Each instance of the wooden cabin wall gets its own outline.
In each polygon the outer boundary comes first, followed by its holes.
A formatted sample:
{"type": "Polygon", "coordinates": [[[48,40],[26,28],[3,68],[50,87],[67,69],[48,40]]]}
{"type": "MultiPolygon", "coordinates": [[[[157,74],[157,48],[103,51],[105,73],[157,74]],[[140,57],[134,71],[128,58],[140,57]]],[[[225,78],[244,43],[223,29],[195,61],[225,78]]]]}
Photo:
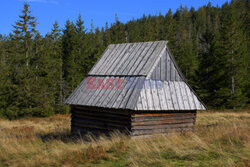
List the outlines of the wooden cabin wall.
{"type": "Polygon", "coordinates": [[[196,118],[196,111],[187,111],[189,112],[175,113],[146,113],[132,114],[131,117],[131,134],[132,136],[145,135],[150,135],[160,133],[167,133],[173,131],[178,131],[189,130],[193,128],[195,124],[196,118]]]}
{"type": "Polygon", "coordinates": [[[150,135],[160,133],[167,133],[173,131],[178,131],[189,130],[193,128],[195,124],[196,118],[196,111],[181,111],[181,113],[162,111],[153,112],[151,111],[144,111],[134,112],[130,113],[124,110],[119,112],[110,110],[111,111],[89,108],[84,108],[71,106],[72,119],[71,120],[71,130],[72,134],[86,134],[90,133],[95,134],[109,134],[110,132],[117,131],[129,133],[133,136],[150,135]]]}
{"type": "Polygon", "coordinates": [[[71,106],[71,130],[72,134],[78,134],[80,133],[84,135],[90,132],[90,133],[98,135],[99,134],[107,134],[113,131],[115,131],[126,132],[131,131],[131,115],[125,112],[117,112],[106,111],[98,109],[88,108],[82,108],[71,106]]]}

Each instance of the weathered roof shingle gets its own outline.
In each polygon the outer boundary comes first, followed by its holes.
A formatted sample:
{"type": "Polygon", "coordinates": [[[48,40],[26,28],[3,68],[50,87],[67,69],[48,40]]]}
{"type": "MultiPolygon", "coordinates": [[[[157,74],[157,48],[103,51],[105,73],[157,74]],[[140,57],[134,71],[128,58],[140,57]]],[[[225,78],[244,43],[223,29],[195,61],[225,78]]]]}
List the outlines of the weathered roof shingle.
{"type": "Polygon", "coordinates": [[[158,41],[154,42],[143,42],[137,43],[115,44],[109,45],[101,57],[88,74],[88,75],[76,89],[68,98],[65,102],[66,104],[98,107],[119,109],[142,110],[201,110],[206,109],[204,105],[186,82],[183,75],[176,64],[174,59],[169,50],[166,41],[158,41]]]}

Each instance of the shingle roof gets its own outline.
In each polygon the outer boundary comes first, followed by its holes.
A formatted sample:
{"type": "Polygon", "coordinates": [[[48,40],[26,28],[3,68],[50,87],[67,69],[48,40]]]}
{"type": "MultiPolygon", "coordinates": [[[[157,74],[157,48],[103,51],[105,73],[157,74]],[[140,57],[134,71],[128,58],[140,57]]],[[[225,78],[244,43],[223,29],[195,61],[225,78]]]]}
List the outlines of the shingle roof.
{"type": "Polygon", "coordinates": [[[144,84],[145,89],[141,89],[139,97],[137,103],[135,107],[135,110],[204,110],[205,108],[204,106],[193,92],[184,81],[165,81],[158,83],[159,87],[160,88],[148,88],[147,84],[154,85],[156,85],[157,80],[147,80],[144,84]]]}
{"type": "Polygon", "coordinates": [[[82,82],[78,87],[69,97],[65,102],[66,104],[98,107],[119,109],[142,110],[203,110],[205,107],[186,82],[167,46],[167,41],[157,41],[155,42],[150,42],[132,43],[109,45],[101,57],[82,82]],[[113,84],[113,87],[106,87],[105,84],[110,82],[111,80],[113,84]],[[161,87],[154,87],[156,83],[162,85],[161,87]]]}
{"type": "Polygon", "coordinates": [[[127,76],[136,75],[144,75],[146,76],[151,68],[152,68],[153,64],[166,46],[167,42],[165,41],[157,41],[155,42],[145,42],[137,43],[113,44],[109,45],[99,60],[89,73],[89,75],[129,75],[127,76]]]}
{"type": "Polygon", "coordinates": [[[74,92],[66,101],[67,104],[75,105],[94,106],[109,108],[122,108],[133,109],[135,105],[136,101],[136,97],[138,98],[140,91],[139,89],[134,89],[132,88],[132,84],[142,82],[143,78],[144,77],[87,77],[74,92]],[[100,81],[100,80],[104,83],[111,79],[114,80],[114,88],[111,89],[99,87],[100,88],[88,88],[87,84],[88,80],[88,79],[92,79],[96,82],[100,81]],[[120,87],[118,87],[119,82],[115,82],[115,80],[120,81],[120,87]]]}

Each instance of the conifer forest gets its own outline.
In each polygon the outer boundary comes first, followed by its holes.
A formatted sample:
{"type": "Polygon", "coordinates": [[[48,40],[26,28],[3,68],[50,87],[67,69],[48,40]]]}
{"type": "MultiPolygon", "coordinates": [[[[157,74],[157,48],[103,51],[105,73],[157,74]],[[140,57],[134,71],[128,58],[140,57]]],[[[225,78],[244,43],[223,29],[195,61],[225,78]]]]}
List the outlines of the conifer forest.
{"type": "Polygon", "coordinates": [[[57,20],[53,25],[53,28],[45,35],[41,35],[36,27],[39,22],[32,13],[32,8],[29,4],[25,3],[22,10],[14,23],[10,34],[0,34],[0,117],[11,119],[15,119],[23,117],[42,117],[60,114],[69,113],[68,108],[64,103],[65,100],[80,83],[104,51],[109,44],[167,40],[169,47],[185,77],[201,99],[210,109],[233,109],[248,108],[250,95],[249,80],[250,69],[249,64],[250,20],[250,4],[249,0],[232,0],[234,1],[224,3],[221,7],[214,7],[210,3],[197,9],[180,6],[174,13],[170,10],[166,13],[160,13],[156,15],[144,15],[138,19],[133,19],[125,23],[119,22],[119,16],[115,16],[115,22],[111,24],[107,22],[105,27],[95,27],[93,23],[90,30],[85,28],[84,20],[84,16],[79,15],[77,20],[67,20],[63,27],[59,27],[57,20]]]}

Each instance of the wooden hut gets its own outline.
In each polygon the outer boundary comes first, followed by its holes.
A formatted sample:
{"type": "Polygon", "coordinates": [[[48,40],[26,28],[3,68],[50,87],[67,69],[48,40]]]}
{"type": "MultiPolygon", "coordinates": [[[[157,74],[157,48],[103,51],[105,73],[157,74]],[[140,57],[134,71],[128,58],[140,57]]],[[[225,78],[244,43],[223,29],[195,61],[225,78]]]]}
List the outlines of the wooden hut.
{"type": "Polygon", "coordinates": [[[113,44],[109,45],[100,58],[85,78],[72,94],[68,98],[65,103],[70,105],[71,109],[72,117],[71,123],[72,133],[79,133],[84,134],[89,132],[96,133],[108,133],[112,131],[117,130],[124,132],[129,132],[132,136],[143,135],[149,135],[157,133],[166,133],[172,130],[183,130],[192,128],[195,124],[197,110],[205,110],[205,105],[199,99],[195,93],[187,83],[183,75],[177,65],[167,46],[167,41],[157,41],[155,42],[143,42],[135,43],[113,44]]]}

